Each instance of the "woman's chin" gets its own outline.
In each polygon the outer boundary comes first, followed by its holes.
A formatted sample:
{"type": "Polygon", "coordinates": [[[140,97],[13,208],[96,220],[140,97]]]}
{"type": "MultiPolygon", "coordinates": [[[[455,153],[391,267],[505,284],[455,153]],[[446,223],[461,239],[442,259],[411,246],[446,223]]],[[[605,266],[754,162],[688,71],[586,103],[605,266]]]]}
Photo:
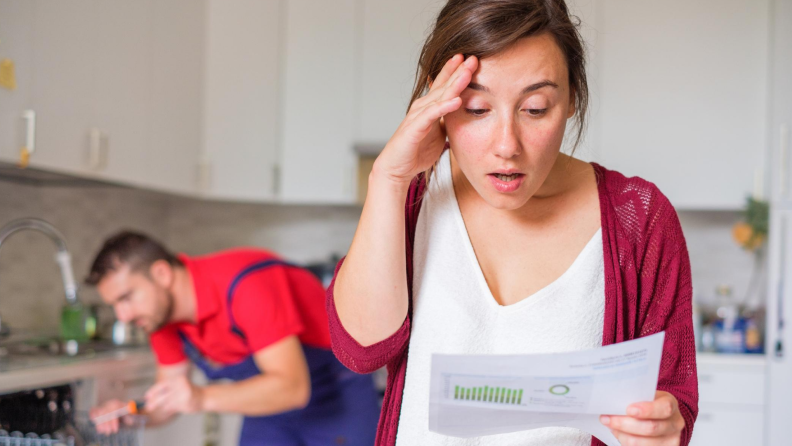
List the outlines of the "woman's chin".
{"type": "Polygon", "coordinates": [[[524,193],[520,193],[519,191],[511,193],[505,193],[494,191],[487,191],[482,197],[487,204],[493,208],[505,211],[511,211],[521,209],[527,202],[531,198],[524,193]]]}

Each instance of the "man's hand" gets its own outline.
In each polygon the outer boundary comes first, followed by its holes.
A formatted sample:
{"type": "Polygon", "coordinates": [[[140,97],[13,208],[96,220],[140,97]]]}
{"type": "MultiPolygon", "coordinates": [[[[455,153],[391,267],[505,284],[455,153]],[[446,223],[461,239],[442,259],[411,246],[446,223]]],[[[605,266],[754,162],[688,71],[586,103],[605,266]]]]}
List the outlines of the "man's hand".
{"type": "Polygon", "coordinates": [[[195,413],[203,410],[203,388],[195,385],[191,382],[187,376],[181,375],[175,377],[163,380],[151,387],[145,394],[145,411],[150,412],[161,411],[167,414],[186,413],[195,413]]]}
{"type": "Polygon", "coordinates": [[[611,429],[614,435],[623,446],[679,446],[681,439],[681,433],[685,426],[685,421],[679,410],[677,399],[670,393],[657,390],[654,402],[643,402],[630,405],[627,410],[628,416],[611,416],[603,415],[600,419],[603,424],[611,429]]]}
{"type": "MultiPolygon", "coordinates": [[[[90,410],[89,417],[93,419],[127,406],[129,402],[125,402],[115,399],[114,400],[110,400],[101,405],[90,410]]],[[[131,424],[129,416],[112,419],[100,424],[96,425],[97,432],[101,434],[108,435],[118,432],[120,423],[120,422],[125,420],[126,424],[131,424]]]]}

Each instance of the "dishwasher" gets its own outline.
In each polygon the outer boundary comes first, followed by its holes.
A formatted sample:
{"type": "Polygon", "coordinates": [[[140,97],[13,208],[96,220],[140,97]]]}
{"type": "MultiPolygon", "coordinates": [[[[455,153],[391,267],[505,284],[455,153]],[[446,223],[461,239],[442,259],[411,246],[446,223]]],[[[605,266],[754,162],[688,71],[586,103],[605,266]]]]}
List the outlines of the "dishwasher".
{"type": "Polygon", "coordinates": [[[143,446],[144,417],[131,417],[115,435],[102,435],[97,433],[87,413],[75,410],[73,388],[70,384],[53,387],[24,391],[0,396],[0,446],[143,446]]]}

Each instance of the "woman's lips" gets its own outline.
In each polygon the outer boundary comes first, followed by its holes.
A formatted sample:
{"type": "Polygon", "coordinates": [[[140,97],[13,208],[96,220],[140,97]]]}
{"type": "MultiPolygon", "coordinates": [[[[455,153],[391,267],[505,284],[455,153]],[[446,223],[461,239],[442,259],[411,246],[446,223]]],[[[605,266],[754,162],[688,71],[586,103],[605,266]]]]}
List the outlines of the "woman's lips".
{"type": "Polygon", "coordinates": [[[524,180],[525,175],[516,173],[511,175],[515,178],[507,181],[500,178],[498,178],[504,176],[503,174],[493,173],[487,175],[490,181],[493,185],[499,192],[506,193],[512,192],[516,191],[520,187],[524,180]]]}

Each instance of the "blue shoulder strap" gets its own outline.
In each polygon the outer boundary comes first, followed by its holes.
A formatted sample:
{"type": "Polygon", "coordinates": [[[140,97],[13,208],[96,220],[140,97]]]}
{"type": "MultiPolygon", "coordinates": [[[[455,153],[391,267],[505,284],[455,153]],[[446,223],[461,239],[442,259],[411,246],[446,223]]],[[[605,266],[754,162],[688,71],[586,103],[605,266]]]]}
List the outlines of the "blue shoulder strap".
{"type": "Polygon", "coordinates": [[[246,336],[236,323],[233,315],[232,306],[233,299],[236,288],[240,285],[241,281],[251,274],[274,266],[297,267],[299,266],[277,259],[268,260],[252,264],[241,271],[235,276],[230,285],[227,292],[227,300],[228,314],[230,321],[232,332],[239,336],[244,340],[246,340],[246,336]]]}

